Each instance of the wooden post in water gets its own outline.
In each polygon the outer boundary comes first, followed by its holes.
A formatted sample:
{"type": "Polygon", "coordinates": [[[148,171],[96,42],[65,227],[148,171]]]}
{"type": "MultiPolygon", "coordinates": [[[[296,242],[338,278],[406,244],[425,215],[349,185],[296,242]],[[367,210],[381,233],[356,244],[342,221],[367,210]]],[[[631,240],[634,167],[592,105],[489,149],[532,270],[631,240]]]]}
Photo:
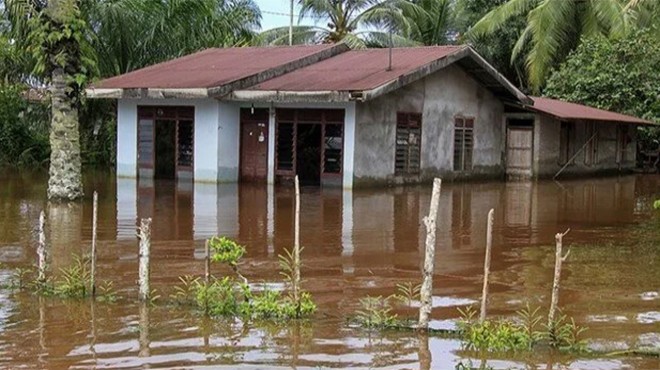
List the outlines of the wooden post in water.
{"type": "Polygon", "coordinates": [[[294,239],[293,262],[294,266],[292,288],[297,314],[299,313],[300,305],[300,233],[300,189],[298,176],[296,174],[295,179],[295,212],[294,239]]]}
{"type": "Polygon", "coordinates": [[[139,321],[138,325],[139,331],[139,348],[138,357],[142,358],[150,356],[150,336],[149,332],[150,326],[150,318],[149,305],[145,302],[141,302],[139,305],[139,321]]]}
{"type": "Polygon", "coordinates": [[[210,283],[210,275],[211,277],[210,268],[210,244],[208,238],[205,242],[205,281],[207,285],[210,283]]]}
{"type": "Polygon", "coordinates": [[[480,322],[484,322],[486,318],[487,310],[488,284],[489,280],[490,266],[491,261],[492,239],[492,233],[494,217],[494,209],[491,209],[488,213],[487,224],[486,247],[485,257],[484,264],[484,273],[482,295],[480,317],[480,322]]]}
{"type": "Polygon", "coordinates": [[[91,266],[90,287],[90,291],[93,299],[95,297],[96,291],[96,273],[97,235],[98,208],[98,193],[95,191],[93,195],[93,209],[92,232],[91,259],[91,266]]]}
{"type": "Polygon", "coordinates": [[[41,211],[39,219],[38,242],[37,250],[38,260],[38,281],[43,284],[46,280],[47,258],[46,246],[45,225],[45,212],[41,211]]]}
{"type": "Polygon", "coordinates": [[[568,257],[570,250],[562,257],[563,237],[569,233],[570,228],[563,233],[557,233],[555,237],[556,239],[555,267],[551,301],[548,317],[548,327],[552,329],[554,326],[554,320],[558,305],[562,264],[568,257]]]}
{"type": "Polygon", "coordinates": [[[149,300],[150,290],[150,269],[149,265],[151,238],[151,218],[147,218],[145,219],[141,219],[141,223],[139,231],[139,278],[139,291],[138,296],[139,300],[144,301],[149,300]]]}
{"type": "Polygon", "coordinates": [[[436,222],[439,204],[441,187],[441,179],[437,178],[434,180],[429,215],[423,219],[426,229],[425,256],[423,274],[423,280],[420,292],[420,299],[421,303],[419,311],[419,316],[418,329],[428,329],[428,323],[430,314],[432,310],[432,288],[434,269],[434,265],[436,237],[436,222]]]}

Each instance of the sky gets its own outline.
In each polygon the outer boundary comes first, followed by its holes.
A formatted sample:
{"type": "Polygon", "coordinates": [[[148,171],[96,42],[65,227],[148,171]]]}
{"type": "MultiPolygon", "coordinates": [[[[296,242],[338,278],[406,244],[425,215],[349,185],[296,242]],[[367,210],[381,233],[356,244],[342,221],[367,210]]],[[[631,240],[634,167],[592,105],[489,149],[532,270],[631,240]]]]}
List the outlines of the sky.
{"type": "MultiPolygon", "coordinates": [[[[254,0],[261,10],[262,14],[262,30],[272,29],[271,28],[288,26],[289,24],[290,0],[254,0]]],[[[298,24],[298,15],[299,7],[296,0],[295,2],[294,19],[294,24],[298,24]]],[[[314,19],[305,19],[299,24],[308,25],[314,25],[314,19]]]]}

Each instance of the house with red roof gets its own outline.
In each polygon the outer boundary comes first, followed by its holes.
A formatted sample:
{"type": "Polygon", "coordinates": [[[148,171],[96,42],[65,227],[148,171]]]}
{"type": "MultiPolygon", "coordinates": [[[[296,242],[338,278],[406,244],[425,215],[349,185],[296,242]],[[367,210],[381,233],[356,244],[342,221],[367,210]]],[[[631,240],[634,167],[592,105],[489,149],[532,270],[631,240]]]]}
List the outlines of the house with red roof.
{"type": "Polygon", "coordinates": [[[444,179],[553,177],[558,174],[577,174],[632,170],[635,165],[635,127],[652,122],[576,104],[525,95],[469,46],[441,46],[355,50],[339,44],[331,45],[210,49],[101,81],[87,90],[88,97],[117,99],[117,175],[128,177],[191,179],[202,182],[288,182],[298,175],[302,183],[346,187],[425,182],[436,176],[444,179]]]}

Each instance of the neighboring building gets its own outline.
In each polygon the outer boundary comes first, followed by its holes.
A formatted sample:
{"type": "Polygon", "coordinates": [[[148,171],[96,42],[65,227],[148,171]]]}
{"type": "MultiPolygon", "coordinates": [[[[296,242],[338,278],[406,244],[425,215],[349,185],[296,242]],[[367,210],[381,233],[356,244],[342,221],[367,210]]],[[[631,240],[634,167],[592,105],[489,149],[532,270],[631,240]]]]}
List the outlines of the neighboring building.
{"type": "Polygon", "coordinates": [[[651,123],[640,119],[573,104],[526,96],[468,46],[445,46],[356,50],[340,45],[211,49],[102,81],[88,90],[89,97],[118,99],[117,171],[119,176],[176,178],[212,182],[258,181],[272,183],[291,180],[297,173],[303,183],[344,186],[422,182],[437,176],[447,179],[552,176],[568,163],[565,173],[586,173],[601,170],[630,170],[635,164],[635,125],[651,123]]]}

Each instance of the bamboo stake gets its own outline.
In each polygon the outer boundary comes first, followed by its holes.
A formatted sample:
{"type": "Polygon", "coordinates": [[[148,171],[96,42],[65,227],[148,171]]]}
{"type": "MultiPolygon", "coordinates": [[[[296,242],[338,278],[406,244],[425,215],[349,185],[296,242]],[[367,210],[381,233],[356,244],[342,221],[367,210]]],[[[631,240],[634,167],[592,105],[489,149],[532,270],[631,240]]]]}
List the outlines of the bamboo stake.
{"type": "Polygon", "coordinates": [[[206,240],[205,245],[205,281],[207,285],[209,284],[211,275],[210,272],[210,245],[209,240],[206,240]]]}
{"type": "Polygon", "coordinates": [[[151,239],[151,218],[144,219],[141,219],[141,223],[139,231],[139,292],[138,296],[139,300],[144,301],[149,300],[150,290],[150,266],[149,266],[151,239]]]}
{"type": "Polygon", "coordinates": [[[563,237],[569,233],[570,229],[568,229],[563,233],[559,233],[555,235],[556,241],[555,268],[552,292],[551,303],[548,315],[548,327],[553,329],[554,325],[554,320],[558,305],[562,264],[568,257],[570,253],[570,249],[563,257],[562,255],[563,241],[563,237]]]}
{"type": "Polygon", "coordinates": [[[434,181],[430,207],[429,215],[423,219],[427,232],[425,246],[425,257],[423,275],[423,280],[420,292],[420,299],[421,303],[419,313],[418,329],[428,329],[429,316],[432,310],[432,288],[434,269],[434,265],[436,237],[436,221],[439,203],[441,187],[441,179],[436,178],[434,181]]]}
{"type": "Polygon", "coordinates": [[[297,311],[299,311],[300,305],[300,234],[300,189],[298,176],[296,176],[294,182],[295,180],[295,215],[294,236],[293,265],[294,263],[293,280],[293,295],[297,311]]]}
{"type": "Polygon", "coordinates": [[[47,258],[46,244],[45,227],[45,212],[41,211],[39,219],[38,242],[37,252],[38,258],[38,281],[43,284],[46,280],[47,258]]]}
{"type": "Polygon", "coordinates": [[[488,212],[487,227],[486,244],[486,248],[484,264],[484,273],[482,295],[480,318],[480,322],[484,322],[486,318],[487,310],[488,287],[490,270],[491,259],[492,241],[492,233],[494,217],[494,209],[492,209],[488,212]]]}
{"type": "Polygon", "coordinates": [[[98,208],[98,193],[95,191],[93,195],[93,209],[92,232],[91,259],[91,265],[90,290],[93,299],[96,293],[96,287],[95,283],[96,279],[96,272],[97,234],[98,208]]]}
{"type": "Polygon", "coordinates": [[[150,357],[150,336],[149,332],[150,326],[150,317],[149,306],[144,302],[140,302],[139,307],[139,348],[138,357],[150,357]]]}

